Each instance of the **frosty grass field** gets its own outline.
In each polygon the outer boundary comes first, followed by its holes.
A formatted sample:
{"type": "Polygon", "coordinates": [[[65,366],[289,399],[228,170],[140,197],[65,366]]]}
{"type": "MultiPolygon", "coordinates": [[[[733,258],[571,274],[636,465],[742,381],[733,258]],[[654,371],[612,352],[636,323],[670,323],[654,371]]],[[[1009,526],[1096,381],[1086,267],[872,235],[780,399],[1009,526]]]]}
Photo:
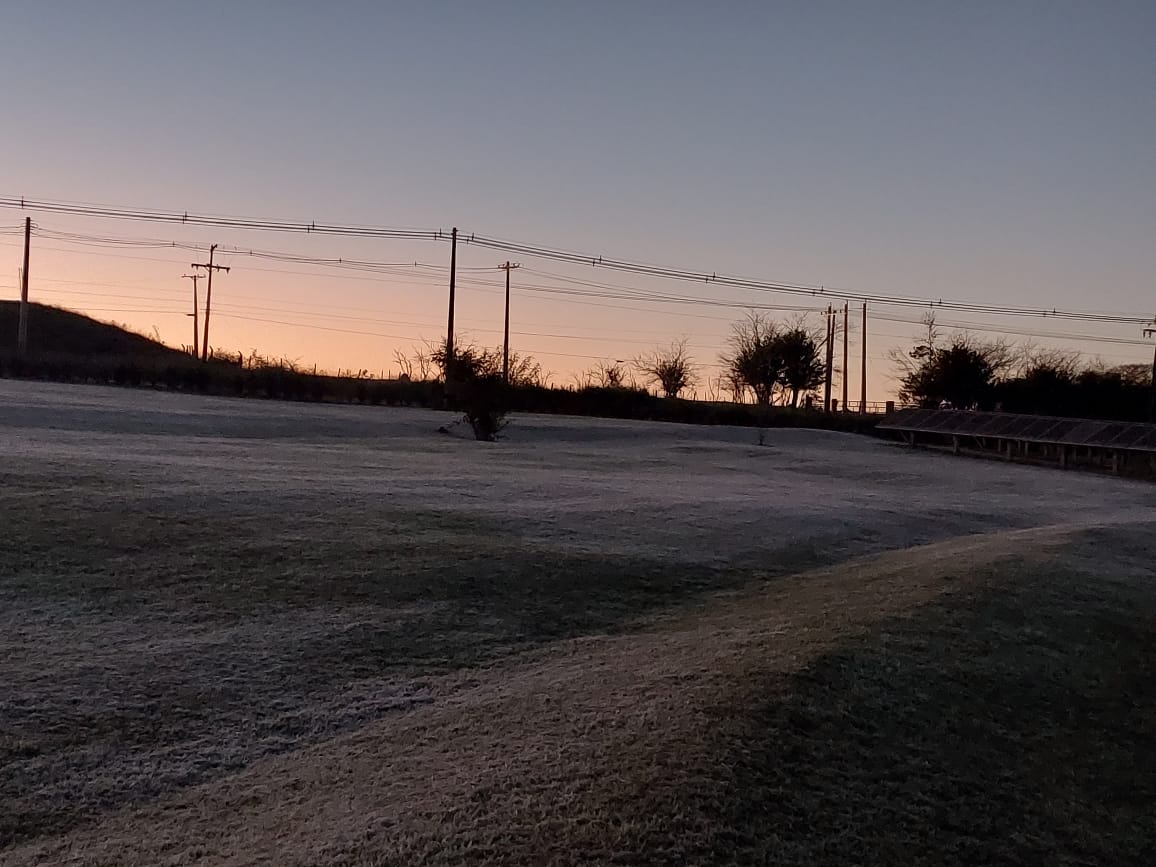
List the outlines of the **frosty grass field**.
{"type": "Polygon", "coordinates": [[[760,448],[755,431],[521,415],[494,446],[435,433],[452,415],[418,410],[268,403],[97,388],[0,381],[0,864],[180,865],[876,863],[1143,864],[1156,846],[1156,589],[1153,578],[1156,487],[1133,481],[925,453],[846,434],[774,429],[760,448]]]}

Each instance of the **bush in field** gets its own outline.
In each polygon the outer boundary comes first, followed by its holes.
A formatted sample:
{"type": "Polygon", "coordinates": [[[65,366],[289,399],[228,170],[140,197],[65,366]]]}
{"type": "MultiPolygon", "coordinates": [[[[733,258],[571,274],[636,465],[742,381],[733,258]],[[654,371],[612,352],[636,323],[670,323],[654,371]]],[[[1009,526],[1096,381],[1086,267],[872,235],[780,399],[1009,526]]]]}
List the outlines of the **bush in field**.
{"type": "Polygon", "coordinates": [[[488,350],[472,344],[456,347],[452,357],[447,355],[445,346],[431,350],[431,360],[441,370],[445,385],[445,394],[451,406],[463,413],[463,420],[469,424],[477,441],[496,441],[500,432],[506,426],[509,403],[508,388],[502,377],[502,357],[500,351],[488,350]]]}
{"type": "Polygon", "coordinates": [[[668,347],[660,347],[634,361],[634,366],[645,382],[659,388],[665,397],[674,398],[678,397],[682,391],[694,385],[697,380],[697,370],[687,350],[687,339],[672,342],[668,347]]]}
{"type": "Polygon", "coordinates": [[[468,381],[460,384],[458,403],[477,440],[491,442],[496,441],[500,433],[508,423],[508,402],[507,387],[500,377],[487,376],[468,381]]]}

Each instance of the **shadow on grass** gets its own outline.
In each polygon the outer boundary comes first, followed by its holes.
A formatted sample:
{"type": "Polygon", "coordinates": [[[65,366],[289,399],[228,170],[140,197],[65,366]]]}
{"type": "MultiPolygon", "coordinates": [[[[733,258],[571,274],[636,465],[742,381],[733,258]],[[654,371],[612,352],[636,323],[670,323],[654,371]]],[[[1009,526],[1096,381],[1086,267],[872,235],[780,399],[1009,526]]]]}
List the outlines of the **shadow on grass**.
{"type": "MultiPolygon", "coordinates": [[[[560,553],[536,546],[486,516],[397,510],[365,502],[340,504],[321,498],[279,513],[264,500],[250,507],[222,500],[201,502],[195,514],[181,513],[185,503],[156,497],[104,501],[101,508],[85,508],[75,494],[70,502],[31,502],[0,543],[11,572],[0,578],[0,601],[8,602],[8,621],[23,634],[52,642],[52,672],[31,649],[0,665],[7,696],[0,698],[0,846],[67,829],[109,810],[143,802],[241,769],[261,757],[297,749],[428,700],[430,680],[559,639],[626,628],[638,619],[749,579],[747,572],[675,567],[655,560],[560,553]]],[[[780,564],[784,572],[799,565],[794,555],[780,564]]]]}
{"type": "MultiPolygon", "coordinates": [[[[739,729],[723,715],[718,724],[729,731],[724,751],[735,772],[733,789],[713,826],[730,830],[714,842],[714,852],[734,852],[728,863],[807,864],[1150,864],[1156,845],[1156,586],[1148,581],[1120,581],[1109,571],[1097,577],[1074,568],[1025,573],[1008,584],[974,596],[951,598],[903,619],[876,626],[868,636],[841,647],[787,682],[751,683],[739,729]],[[767,693],[785,697],[767,705],[767,693]]],[[[1116,544],[1111,531],[1085,541],[1082,547],[1116,544]]]]}

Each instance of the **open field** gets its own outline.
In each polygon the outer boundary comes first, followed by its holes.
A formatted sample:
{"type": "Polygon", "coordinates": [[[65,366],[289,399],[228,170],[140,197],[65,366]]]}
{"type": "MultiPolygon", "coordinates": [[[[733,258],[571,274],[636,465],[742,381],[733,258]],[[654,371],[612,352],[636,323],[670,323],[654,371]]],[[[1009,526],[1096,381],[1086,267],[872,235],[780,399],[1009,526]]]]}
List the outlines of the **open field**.
{"type": "Polygon", "coordinates": [[[1156,590],[1153,575],[1156,487],[1143,483],[932,455],[841,433],[772,429],[760,448],[752,430],[522,416],[491,446],[434,433],[447,413],[248,401],[0,381],[0,865],[110,865],[707,864],[1149,864],[1156,845],[1156,590]]]}

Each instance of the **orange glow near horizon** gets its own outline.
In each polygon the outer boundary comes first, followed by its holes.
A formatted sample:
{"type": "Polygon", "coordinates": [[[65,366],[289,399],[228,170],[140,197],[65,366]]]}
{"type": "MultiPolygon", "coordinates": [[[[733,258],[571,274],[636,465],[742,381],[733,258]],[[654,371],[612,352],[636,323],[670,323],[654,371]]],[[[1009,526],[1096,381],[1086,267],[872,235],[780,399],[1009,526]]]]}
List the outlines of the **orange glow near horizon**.
{"type": "MultiPolygon", "coordinates": [[[[449,249],[447,243],[290,236],[237,232],[221,246],[284,252],[299,256],[407,263],[377,274],[267,259],[218,250],[215,261],[232,269],[214,276],[210,344],[216,349],[288,360],[302,367],[394,377],[399,371],[394,352],[409,353],[420,344],[445,340],[449,249]]],[[[685,337],[702,374],[693,393],[707,398],[732,324],[742,318],[744,303],[783,304],[778,319],[804,315],[813,326],[822,328],[821,308],[807,297],[778,296],[638,278],[603,270],[529,261],[512,278],[511,349],[536,357],[554,385],[567,385],[601,361],[628,361],[651,349],[685,337]],[[599,294],[589,283],[629,290],[722,301],[738,306],[646,302],[612,297],[560,295],[536,290],[569,288],[599,294]]],[[[192,340],[192,282],[181,277],[207,254],[181,248],[137,249],[33,235],[29,298],[125,325],[174,347],[189,346],[192,340]]],[[[499,347],[502,337],[503,275],[496,252],[463,244],[459,244],[456,331],[458,340],[499,347]]],[[[889,351],[911,345],[921,333],[918,310],[881,308],[869,318],[868,401],[893,399],[896,388],[889,351]]],[[[127,226],[109,221],[58,219],[48,215],[34,219],[39,227],[108,238],[149,238],[208,246],[208,231],[165,226],[127,226]]],[[[1034,341],[1089,349],[1109,363],[1144,362],[1146,349],[1038,339],[1034,341]]],[[[849,397],[859,400],[861,311],[851,306],[849,397]]],[[[0,236],[0,250],[11,264],[10,280],[0,279],[0,294],[15,299],[22,240],[11,234],[0,236]]],[[[207,282],[201,279],[198,290],[203,318],[207,282]]],[[[841,341],[834,356],[841,365],[841,341]]],[[[842,395],[838,379],[833,396],[842,395]]]]}

